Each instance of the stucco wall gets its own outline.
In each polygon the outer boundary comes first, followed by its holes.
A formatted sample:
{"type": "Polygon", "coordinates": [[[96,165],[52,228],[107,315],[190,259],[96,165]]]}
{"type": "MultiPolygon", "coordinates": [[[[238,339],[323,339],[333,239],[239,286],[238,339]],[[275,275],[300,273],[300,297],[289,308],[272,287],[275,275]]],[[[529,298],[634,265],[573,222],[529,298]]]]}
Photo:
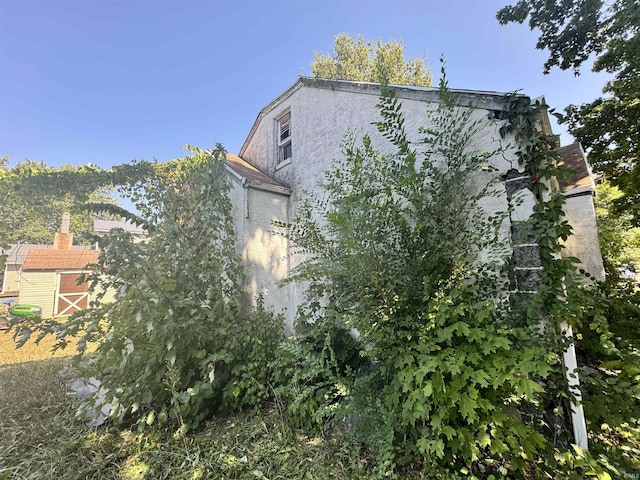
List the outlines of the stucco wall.
{"type": "Polygon", "coordinates": [[[580,258],[581,262],[578,266],[590,274],[597,280],[602,281],[605,276],[598,236],[594,205],[592,196],[590,192],[577,196],[570,196],[566,198],[565,211],[565,217],[571,225],[573,233],[564,244],[563,256],[568,256],[580,258]]]}
{"type": "MultiPolygon", "coordinates": [[[[389,142],[382,137],[371,123],[381,119],[376,106],[380,97],[369,90],[358,93],[303,86],[293,90],[263,111],[263,116],[240,153],[243,158],[292,189],[290,218],[295,217],[297,205],[307,196],[307,192],[320,192],[324,177],[324,172],[331,167],[333,161],[342,157],[341,148],[346,132],[351,131],[359,140],[366,132],[370,135],[374,145],[383,151],[393,151],[389,142]],[[293,150],[292,160],[288,165],[278,168],[277,161],[276,127],[278,118],[286,111],[291,111],[291,134],[293,150]]],[[[473,109],[472,119],[483,121],[484,127],[477,137],[475,149],[490,150],[509,143],[509,139],[502,140],[498,131],[503,122],[488,119],[490,111],[484,108],[473,109]]],[[[428,124],[427,110],[436,108],[438,104],[408,99],[401,99],[409,138],[415,140],[419,137],[418,128],[428,124]]],[[[512,168],[518,168],[513,147],[509,152],[491,158],[492,166],[499,170],[494,174],[499,175],[512,168]]],[[[483,206],[488,211],[507,211],[506,192],[502,191],[498,197],[487,199],[483,206]]],[[[290,288],[290,305],[294,306],[300,303],[304,297],[304,286],[293,284],[290,288]]],[[[526,217],[530,214],[531,202],[524,202],[518,209],[518,216],[526,217]]],[[[509,252],[509,223],[504,224],[503,237],[509,252]]],[[[293,257],[290,261],[291,267],[302,259],[293,257]]],[[[481,173],[477,176],[478,184],[482,184],[481,173]]]]}
{"type": "Polygon", "coordinates": [[[242,256],[245,277],[244,281],[245,291],[249,300],[254,304],[260,295],[264,298],[265,304],[273,308],[275,312],[284,314],[286,327],[291,329],[293,318],[293,312],[290,305],[289,286],[279,287],[278,282],[286,278],[288,273],[287,240],[284,236],[278,234],[279,229],[271,224],[275,221],[288,222],[288,196],[242,185],[240,180],[232,176],[232,188],[230,194],[233,205],[234,222],[238,243],[237,247],[242,256]]]}

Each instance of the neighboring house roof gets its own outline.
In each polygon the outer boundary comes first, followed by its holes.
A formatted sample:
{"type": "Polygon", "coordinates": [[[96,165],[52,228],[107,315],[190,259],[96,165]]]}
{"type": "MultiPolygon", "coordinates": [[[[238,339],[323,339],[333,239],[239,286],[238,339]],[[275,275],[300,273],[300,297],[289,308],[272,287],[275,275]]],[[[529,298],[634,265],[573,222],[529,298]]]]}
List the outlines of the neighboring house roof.
{"type": "Polygon", "coordinates": [[[85,269],[87,265],[97,263],[99,252],[96,250],[84,249],[64,250],[31,248],[24,262],[23,271],[32,270],[80,270],[85,269]]]}
{"type": "Polygon", "coordinates": [[[588,167],[585,155],[580,144],[578,142],[559,148],[559,154],[558,165],[563,165],[574,171],[574,172],[568,180],[559,182],[561,191],[567,193],[578,189],[586,191],[591,191],[594,187],[594,183],[588,167]]]}
{"type": "Polygon", "coordinates": [[[239,178],[243,183],[255,188],[270,191],[287,195],[291,193],[290,189],[281,183],[265,174],[236,155],[226,153],[226,162],[227,168],[239,178]]]}
{"type": "MultiPolygon", "coordinates": [[[[53,245],[31,244],[10,244],[9,249],[4,249],[0,248],[0,255],[8,255],[4,264],[11,265],[22,265],[26,258],[30,249],[53,249],[53,245]]],[[[72,246],[72,249],[79,250],[89,249],[92,247],[82,246],[72,246]]]]}
{"type": "Polygon", "coordinates": [[[127,232],[134,234],[138,234],[143,235],[144,231],[143,227],[129,222],[121,221],[104,220],[100,219],[94,219],[93,229],[94,233],[107,233],[114,229],[119,228],[127,232]]]}
{"type": "MultiPolygon", "coordinates": [[[[240,151],[240,156],[243,155],[262,119],[273,109],[300,89],[306,87],[361,94],[380,96],[380,84],[368,82],[358,82],[354,81],[325,79],[300,76],[296,82],[262,109],[259,113],[240,151]]],[[[503,92],[457,89],[451,89],[452,93],[458,95],[460,104],[490,110],[503,111],[508,105],[508,101],[514,98],[529,99],[527,95],[503,92]]],[[[439,102],[440,91],[438,87],[431,87],[400,85],[390,85],[393,89],[397,98],[430,102],[439,102]]]]}

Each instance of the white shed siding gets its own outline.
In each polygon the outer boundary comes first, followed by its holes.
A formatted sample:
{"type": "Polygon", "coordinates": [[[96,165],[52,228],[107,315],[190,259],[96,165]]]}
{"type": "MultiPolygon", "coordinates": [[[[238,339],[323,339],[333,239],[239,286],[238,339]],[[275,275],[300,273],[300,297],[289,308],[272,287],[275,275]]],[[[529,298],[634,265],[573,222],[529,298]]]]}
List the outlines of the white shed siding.
{"type": "Polygon", "coordinates": [[[35,305],[42,307],[42,318],[53,318],[53,313],[56,283],[56,272],[23,272],[23,279],[21,283],[19,299],[20,303],[35,305]]]}

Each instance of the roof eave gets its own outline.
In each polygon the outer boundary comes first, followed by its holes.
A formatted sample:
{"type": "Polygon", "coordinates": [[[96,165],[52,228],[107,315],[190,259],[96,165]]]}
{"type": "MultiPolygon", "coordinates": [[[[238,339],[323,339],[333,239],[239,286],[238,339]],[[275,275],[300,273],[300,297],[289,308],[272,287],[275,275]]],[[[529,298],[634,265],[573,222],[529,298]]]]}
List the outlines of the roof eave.
{"type": "Polygon", "coordinates": [[[241,158],[244,155],[245,151],[261,121],[266,115],[270,111],[277,105],[279,104],[287,98],[289,98],[292,94],[303,86],[302,79],[303,77],[300,78],[263,108],[259,112],[249,133],[238,154],[241,158]]]}
{"type": "Polygon", "coordinates": [[[569,198],[588,195],[592,197],[595,193],[595,189],[593,185],[586,185],[588,186],[579,187],[571,189],[567,189],[562,192],[565,198],[569,198]]]}
{"type": "MultiPolygon", "coordinates": [[[[251,129],[238,154],[241,158],[245,153],[246,149],[251,141],[262,119],[273,109],[295,93],[299,88],[306,87],[328,89],[334,91],[340,91],[374,95],[380,96],[380,83],[328,79],[300,76],[292,85],[261,109],[251,129]]],[[[452,92],[459,95],[461,105],[492,110],[504,110],[510,100],[518,98],[529,99],[527,95],[515,93],[459,89],[451,89],[452,92]]],[[[435,87],[424,87],[401,85],[389,85],[395,90],[397,98],[422,101],[439,102],[439,89],[435,87]]]]}
{"type": "Polygon", "coordinates": [[[286,196],[291,196],[291,189],[283,186],[273,185],[251,180],[246,177],[242,175],[232,168],[229,164],[225,164],[227,171],[235,178],[245,187],[252,188],[258,190],[274,193],[286,196]]]}

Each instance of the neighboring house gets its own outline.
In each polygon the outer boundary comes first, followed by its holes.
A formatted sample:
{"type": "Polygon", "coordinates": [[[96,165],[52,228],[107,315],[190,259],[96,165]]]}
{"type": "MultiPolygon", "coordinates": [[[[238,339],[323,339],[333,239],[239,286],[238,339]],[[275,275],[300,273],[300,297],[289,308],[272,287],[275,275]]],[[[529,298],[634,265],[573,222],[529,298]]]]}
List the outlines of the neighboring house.
{"type": "MultiPolygon", "coordinates": [[[[371,123],[381,119],[377,108],[380,92],[378,84],[301,77],[289,88],[261,110],[238,155],[227,155],[227,164],[233,183],[231,195],[237,232],[246,270],[246,290],[255,298],[261,294],[267,303],[285,314],[287,327],[292,328],[296,308],[304,298],[304,286],[296,284],[277,286],[299,259],[291,256],[286,238],[274,233],[273,221],[289,222],[296,214],[298,205],[311,194],[321,194],[325,171],[330,168],[334,159],[343,158],[341,147],[347,131],[358,137],[369,134],[375,147],[388,151],[392,148],[371,123]]],[[[512,211],[504,230],[504,242],[512,251],[519,279],[513,293],[528,291],[543,267],[537,264],[517,264],[517,258],[528,258],[528,250],[538,248],[527,244],[518,245],[511,240],[511,231],[521,222],[528,219],[536,202],[535,197],[526,187],[530,181],[529,175],[519,170],[513,138],[500,139],[499,129],[505,122],[501,120],[489,120],[479,135],[477,149],[490,150],[502,145],[512,145],[511,150],[492,159],[493,165],[504,180],[504,192],[486,209],[494,211],[505,211],[511,206],[512,211]]],[[[402,104],[406,128],[410,139],[418,139],[418,128],[429,124],[427,111],[438,104],[439,89],[427,87],[392,86],[402,104]]],[[[472,109],[472,119],[494,118],[507,107],[511,94],[465,90],[453,90],[460,96],[462,108],[472,109]]],[[[596,240],[584,237],[571,254],[582,258],[586,265],[591,263],[590,256],[600,257],[596,240]]],[[[547,134],[553,134],[546,111],[540,110],[536,125],[547,134]]],[[[574,212],[571,207],[567,215],[573,223],[574,212]]],[[[565,190],[573,208],[573,197],[565,190]]],[[[593,220],[593,212],[584,214],[593,220]]]]}
{"type": "Polygon", "coordinates": [[[96,219],[95,218],[93,226],[93,234],[101,237],[109,234],[114,229],[121,229],[130,233],[133,237],[134,241],[142,241],[146,236],[146,234],[143,227],[124,221],[119,221],[96,219]]]}
{"type": "Polygon", "coordinates": [[[19,292],[21,282],[22,266],[30,248],[52,248],[52,245],[26,244],[10,244],[8,249],[4,249],[0,248],[0,255],[6,255],[2,289],[2,296],[17,296],[19,292]]]}
{"type": "Polygon", "coordinates": [[[569,180],[560,182],[560,189],[566,198],[565,211],[565,217],[573,227],[573,233],[564,244],[563,256],[578,257],[581,261],[579,267],[585,270],[596,280],[600,281],[604,280],[605,275],[602,257],[599,243],[594,204],[595,184],[589,170],[584,152],[579,142],[559,148],[559,165],[563,165],[574,171],[569,180]]]}
{"type": "Polygon", "coordinates": [[[97,263],[99,252],[91,247],[72,247],[73,236],[69,231],[70,216],[67,212],[63,216],[61,232],[55,234],[54,244],[45,248],[30,247],[21,268],[21,278],[19,292],[19,302],[42,307],[42,318],[49,318],[69,315],[88,306],[89,296],[87,282],[77,284],[79,275],[91,273],[90,265],[97,263]]]}

